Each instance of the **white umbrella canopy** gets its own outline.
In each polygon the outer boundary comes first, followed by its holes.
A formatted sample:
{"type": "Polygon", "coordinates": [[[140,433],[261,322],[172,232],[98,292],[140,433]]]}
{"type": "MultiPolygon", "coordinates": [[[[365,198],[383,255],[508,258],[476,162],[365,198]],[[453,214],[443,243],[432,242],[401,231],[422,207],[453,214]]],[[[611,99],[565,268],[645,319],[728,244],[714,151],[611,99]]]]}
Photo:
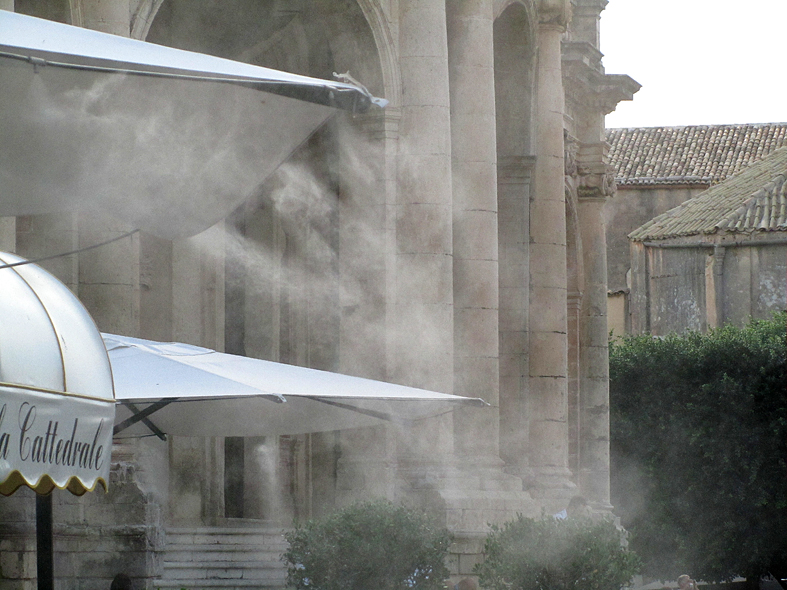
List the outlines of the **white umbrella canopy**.
{"type": "Polygon", "coordinates": [[[296,75],[94,31],[0,10],[0,184],[3,188],[0,216],[30,215],[67,210],[97,210],[114,216],[132,227],[169,239],[194,235],[219,222],[242,203],[301,144],[339,108],[364,112],[372,103],[385,104],[357,86],[296,75]]]}
{"type": "MultiPolygon", "coordinates": [[[[109,478],[112,430],[115,414],[115,404],[109,360],[100,335],[91,317],[75,296],[57,279],[36,265],[26,265],[10,268],[0,268],[0,494],[9,495],[24,484],[40,494],[48,494],[55,487],[80,495],[100,484],[106,489],[109,478]]],[[[16,255],[0,252],[0,265],[22,262],[16,255]]]]}
{"type": "Polygon", "coordinates": [[[156,342],[107,334],[103,334],[112,367],[118,408],[116,423],[118,434],[144,435],[154,433],[187,436],[248,436],[308,433],[370,426],[386,421],[412,421],[448,412],[460,404],[482,406],[488,405],[479,398],[468,398],[351,376],[223,353],[185,344],[156,342]],[[144,410],[142,404],[156,411],[146,416],[147,424],[141,420],[132,424],[123,424],[144,410]]]}

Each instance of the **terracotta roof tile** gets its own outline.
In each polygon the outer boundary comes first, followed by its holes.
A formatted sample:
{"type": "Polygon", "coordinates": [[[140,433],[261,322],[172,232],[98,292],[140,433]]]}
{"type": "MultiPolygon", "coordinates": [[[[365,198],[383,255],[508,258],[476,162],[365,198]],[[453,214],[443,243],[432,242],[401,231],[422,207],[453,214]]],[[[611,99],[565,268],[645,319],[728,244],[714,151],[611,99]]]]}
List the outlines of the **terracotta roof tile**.
{"type": "Polygon", "coordinates": [[[720,231],[750,233],[761,231],[787,231],[787,147],[777,150],[726,181],[712,187],[695,197],[653,219],[630,234],[629,238],[636,241],[654,240],[701,234],[711,234],[720,231]]]}
{"type": "Polygon", "coordinates": [[[749,165],[787,144],[787,123],[760,124],[607,129],[606,135],[611,147],[609,155],[610,163],[616,171],[616,179],[619,186],[634,185],[716,184],[736,174],[749,165]]]}

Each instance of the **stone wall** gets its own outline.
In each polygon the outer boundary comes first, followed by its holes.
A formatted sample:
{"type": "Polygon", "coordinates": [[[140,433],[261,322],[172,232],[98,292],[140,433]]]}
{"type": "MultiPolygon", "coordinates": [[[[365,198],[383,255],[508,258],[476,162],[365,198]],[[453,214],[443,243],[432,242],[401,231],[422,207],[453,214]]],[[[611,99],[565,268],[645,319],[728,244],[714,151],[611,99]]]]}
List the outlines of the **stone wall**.
{"type": "MultiPolygon", "coordinates": [[[[52,493],[53,519],[54,573],[56,590],[107,590],[116,574],[124,573],[134,581],[134,588],[147,588],[147,580],[159,576],[161,570],[160,553],[164,545],[162,508],[154,494],[144,492],[136,463],[124,461],[123,452],[115,447],[108,494],[101,487],[78,498],[66,491],[56,490],[52,493]]],[[[36,589],[36,507],[35,494],[27,488],[20,488],[13,496],[1,499],[0,522],[0,590],[32,590],[36,589]]]]}
{"type": "Polygon", "coordinates": [[[680,240],[665,240],[650,246],[635,242],[631,245],[632,271],[630,302],[631,326],[634,332],[649,332],[655,335],[660,335],[687,330],[705,330],[728,323],[743,325],[751,319],[763,319],[787,307],[787,242],[781,238],[769,236],[756,237],[742,241],[733,241],[733,237],[715,236],[715,243],[698,238],[684,238],[680,240]]]}

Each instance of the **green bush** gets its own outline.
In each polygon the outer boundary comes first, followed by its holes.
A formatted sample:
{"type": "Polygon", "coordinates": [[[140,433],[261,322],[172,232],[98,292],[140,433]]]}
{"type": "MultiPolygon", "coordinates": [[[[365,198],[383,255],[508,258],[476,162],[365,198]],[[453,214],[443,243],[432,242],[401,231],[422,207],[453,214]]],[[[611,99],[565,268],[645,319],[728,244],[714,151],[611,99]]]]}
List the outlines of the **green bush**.
{"type": "Polygon", "coordinates": [[[320,519],[307,522],[285,536],[290,545],[282,559],[288,564],[288,586],[302,590],[441,590],[449,574],[444,562],[452,539],[448,531],[438,526],[424,513],[384,501],[357,503],[320,519]]]}
{"type": "Polygon", "coordinates": [[[489,590],[616,590],[629,583],[638,570],[639,558],[623,546],[624,534],[611,520],[596,521],[589,518],[571,518],[560,520],[550,517],[538,519],[526,518],[520,515],[516,520],[507,522],[501,527],[493,526],[485,542],[485,560],[476,566],[475,573],[479,575],[479,585],[489,590]]]}
{"type": "Polygon", "coordinates": [[[643,573],[658,579],[673,579],[685,571],[706,582],[730,580],[739,575],[754,580],[769,572],[778,577],[787,577],[787,398],[784,387],[787,382],[786,314],[780,313],[771,320],[755,321],[744,327],[727,326],[704,333],[690,332],[657,338],[646,335],[617,340],[610,349],[611,463],[612,502],[625,528],[631,532],[631,547],[645,559],[643,573]]]}

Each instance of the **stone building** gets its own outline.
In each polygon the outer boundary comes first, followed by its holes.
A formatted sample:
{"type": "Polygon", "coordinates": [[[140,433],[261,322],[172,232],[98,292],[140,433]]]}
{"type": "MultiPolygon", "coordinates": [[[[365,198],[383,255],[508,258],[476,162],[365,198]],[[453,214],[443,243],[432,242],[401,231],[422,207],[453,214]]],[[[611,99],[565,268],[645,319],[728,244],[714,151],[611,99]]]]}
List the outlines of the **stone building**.
{"type": "Polygon", "coordinates": [[[610,146],[610,164],[614,167],[617,192],[605,205],[605,214],[607,241],[609,305],[608,314],[610,329],[619,335],[630,331],[630,263],[628,234],[647,222],[740,172],[746,167],[787,144],[787,123],[722,125],[607,129],[606,136],[610,146]]]}
{"type": "MultiPolygon", "coordinates": [[[[470,574],[489,523],[563,509],[572,495],[583,494],[595,510],[609,510],[605,202],[614,190],[604,135],[604,116],[640,88],[629,76],[604,74],[599,48],[599,18],[607,0],[342,0],[298,1],[86,0],[4,1],[5,8],[74,25],[321,78],[347,72],[390,105],[365,115],[338,114],[306,142],[232,216],[196,237],[168,241],[142,232],[108,246],[42,263],[79,295],[102,331],[162,341],[181,341],[228,352],[486,399],[488,410],[458,410],[421,424],[263,438],[116,439],[111,492],[55,501],[56,576],[63,588],[103,588],[122,570],[144,588],[281,586],[280,528],[360,498],[384,497],[434,510],[456,535],[450,566],[454,576],[470,574]]],[[[134,228],[92,212],[2,218],[0,248],[31,258],[97,244],[134,228]]],[[[30,494],[19,493],[0,502],[2,590],[28,587],[34,575],[30,494]]]]}
{"type": "Polygon", "coordinates": [[[691,329],[702,331],[728,323],[742,325],[751,318],[765,319],[775,312],[787,309],[787,147],[777,150],[734,176],[648,222],[631,233],[631,326],[633,332],[648,332],[659,335],[691,329]]]}

